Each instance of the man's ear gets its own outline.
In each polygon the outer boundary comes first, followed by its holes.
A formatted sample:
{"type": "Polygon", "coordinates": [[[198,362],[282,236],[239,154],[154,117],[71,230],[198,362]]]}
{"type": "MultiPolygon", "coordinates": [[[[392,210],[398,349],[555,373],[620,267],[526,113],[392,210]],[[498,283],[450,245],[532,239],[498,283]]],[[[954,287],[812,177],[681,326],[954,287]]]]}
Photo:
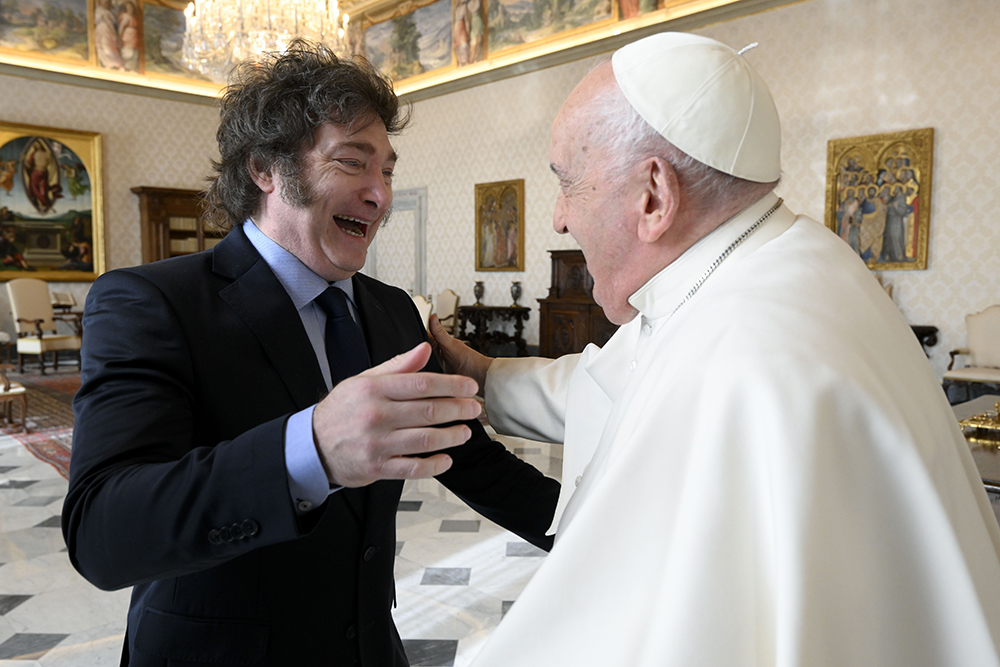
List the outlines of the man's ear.
{"type": "Polygon", "coordinates": [[[679,203],[680,189],[676,173],[670,164],[659,157],[651,157],[642,162],[640,173],[642,180],[642,210],[638,230],[639,240],[645,243],[656,243],[676,220],[679,203]]]}
{"type": "Polygon", "coordinates": [[[261,168],[251,156],[247,161],[247,167],[251,178],[261,191],[267,194],[275,191],[277,187],[273,174],[273,168],[261,168]]]}

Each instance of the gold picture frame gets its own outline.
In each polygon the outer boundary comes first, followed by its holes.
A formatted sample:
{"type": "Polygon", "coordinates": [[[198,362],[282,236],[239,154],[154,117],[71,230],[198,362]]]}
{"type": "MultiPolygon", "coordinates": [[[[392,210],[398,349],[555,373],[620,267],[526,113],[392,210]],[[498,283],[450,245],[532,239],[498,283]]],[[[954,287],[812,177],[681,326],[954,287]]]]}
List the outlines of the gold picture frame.
{"type": "Polygon", "coordinates": [[[524,255],[525,230],[524,219],[524,179],[513,180],[475,185],[476,224],[475,245],[475,271],[498,271],[523,272],[525,264],[524,255]]]}
{"type": "Polygon", "coordinates": [[[872,270],[922,270],[927,269],[933,157],[933,128],[925,128],[900,132],[833,140],[828,141],[825,217],[825,225],[851,246],[872,270]]]}
{"type": "Polygon", "coordinates": [[[0,282],[24,276],[59,282],[92,281],[105,270],[101,136],[97,133],[4,123],[0,122],[0,282]]]}

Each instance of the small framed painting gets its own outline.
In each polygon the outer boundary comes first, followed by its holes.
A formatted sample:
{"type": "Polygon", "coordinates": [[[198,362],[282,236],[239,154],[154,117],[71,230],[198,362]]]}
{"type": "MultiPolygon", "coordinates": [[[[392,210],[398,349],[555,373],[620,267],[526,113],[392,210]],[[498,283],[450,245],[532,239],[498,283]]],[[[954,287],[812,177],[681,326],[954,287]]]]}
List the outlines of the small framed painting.
{"type": "Polygon", "coordinates": [[[476,227],[475,241],[476,247],[476,271],[524,271],[524,179],[475,185],[476,227]]]}
{"type": "Polygon", "coordinates": [[[51,281],[92,281],[104,271],[102,176],[100,134],[86,132],[0,123],[0,281],[21,277],[33,277],[51,281]]]}
{"type": "Polygon", "coordinates": [[[828,141],[825,225],[836,233],[874,270],[921,270],[927,268],[933,148],[933,128],[828,141]]]}

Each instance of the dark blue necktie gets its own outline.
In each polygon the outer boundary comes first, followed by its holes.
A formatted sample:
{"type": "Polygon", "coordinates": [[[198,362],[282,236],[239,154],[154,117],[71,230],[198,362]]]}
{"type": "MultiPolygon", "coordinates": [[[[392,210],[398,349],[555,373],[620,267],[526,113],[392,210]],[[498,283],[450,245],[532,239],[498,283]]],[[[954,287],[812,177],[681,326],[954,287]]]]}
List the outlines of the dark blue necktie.
{"type": "Polygon", "coordinates": [[[333,387],[345,379],[370,368],[368,353],[362,331],[351,315],[346,295],[340,288],[330,286],[313,301],[327,314],[325,329],[325,346],[333,387]]]}

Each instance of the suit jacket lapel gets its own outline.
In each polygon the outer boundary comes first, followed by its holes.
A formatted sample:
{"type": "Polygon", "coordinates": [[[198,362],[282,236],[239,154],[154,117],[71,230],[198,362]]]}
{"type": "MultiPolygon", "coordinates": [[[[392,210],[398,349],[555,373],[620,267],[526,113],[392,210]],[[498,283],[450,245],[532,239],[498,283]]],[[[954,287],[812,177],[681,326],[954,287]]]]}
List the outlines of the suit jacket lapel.
{"type": "Polygon", "coordinates": [[[400,349],[399,338],[395,322],[381,302],[375,298],[362,282],[355,277],[353,281],[354,294],[369,351],[369,356],[372,366],[378,365],[405,351],[400,349]]]}
{"type": "Polygon", "coordinates": [[[311,345],[292,302],[270,268],[253,247],[241,228],[235,228],[214,248],[213,271],[234,281],[220,291],[220,297],[241,317],[257,338],[297,406],[303,409],[317,402],[326,392],[325,384],[311,345]]]}

